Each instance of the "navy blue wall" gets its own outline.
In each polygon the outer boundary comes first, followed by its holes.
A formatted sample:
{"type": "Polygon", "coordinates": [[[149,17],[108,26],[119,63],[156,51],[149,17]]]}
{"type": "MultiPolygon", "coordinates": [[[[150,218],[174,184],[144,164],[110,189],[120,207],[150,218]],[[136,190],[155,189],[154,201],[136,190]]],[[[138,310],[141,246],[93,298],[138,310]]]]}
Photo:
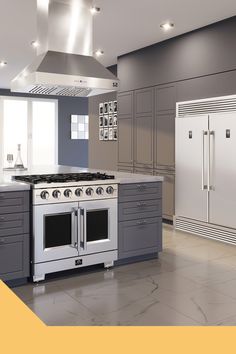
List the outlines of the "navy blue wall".
{"type": "Polygon", "coordinates": [[[58,163],[64,165],[75,166],[88,167],[88,140],[70,140],[70,115],[75,114],[88,115],[88,98],[77,98],[63,97],[51,96],[35,95],[31,95],[20,93],[13,93],[8,90],[4,89],[0,89],[0,96],[35,97],[39,98],[56,99],[58,100],[58,163]]]}

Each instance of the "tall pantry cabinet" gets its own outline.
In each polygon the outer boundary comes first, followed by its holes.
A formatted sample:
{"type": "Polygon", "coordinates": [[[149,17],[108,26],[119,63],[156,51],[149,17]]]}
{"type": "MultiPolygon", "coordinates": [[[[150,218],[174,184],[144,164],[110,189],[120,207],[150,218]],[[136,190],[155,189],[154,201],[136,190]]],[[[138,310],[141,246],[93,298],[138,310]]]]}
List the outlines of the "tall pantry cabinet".
{"type": "Polygon", "coordinates": [[[118,98],[118,126],[119,132],[118,139],[118,170],[123,171],[153,175],[160,175],[164,177],[163,190],[163,218],[172,220],[174,213],[174,176],[175,162],[174,158],[175,132],[175,115],[176,93],[175,85],[163,85],[131,91],[119,93],[118,98]]]}

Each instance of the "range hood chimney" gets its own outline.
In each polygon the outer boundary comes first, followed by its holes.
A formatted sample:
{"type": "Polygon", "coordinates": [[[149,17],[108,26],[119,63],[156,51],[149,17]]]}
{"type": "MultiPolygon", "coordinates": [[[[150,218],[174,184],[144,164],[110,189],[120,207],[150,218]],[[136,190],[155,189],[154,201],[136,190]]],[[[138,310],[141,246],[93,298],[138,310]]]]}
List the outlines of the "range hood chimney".
{"type": "Polygon", "coordinates": [[[37,49],[37,56],[34,62],[23,70],[11,83],[11,92],[22,92],[35,94],[82,97],[87,97],[118,90],[119,84],[119,80],[107,69],[93,57],[92,35],[93,23],[91,10],[92,4],[92,0],[37,0],[37,14],[38,36],[39,45],[37,49]]]}

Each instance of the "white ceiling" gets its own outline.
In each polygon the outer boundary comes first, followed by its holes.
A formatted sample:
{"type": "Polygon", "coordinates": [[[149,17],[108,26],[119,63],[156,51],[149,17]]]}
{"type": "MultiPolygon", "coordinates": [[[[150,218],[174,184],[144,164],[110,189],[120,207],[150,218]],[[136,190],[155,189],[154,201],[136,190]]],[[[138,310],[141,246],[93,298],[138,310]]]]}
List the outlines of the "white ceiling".
{"type": "MultiPolygon", "coordinates": [[[[192,30],[223,19],[236,15],[236,0],[226,0],[222,1],[216,0],[96,0],[94,3],[101,8],[101,13],[95,16],[94,21],[94,49],[101,48],[106,53],[100,60],[104,65],[108,66],[116,63],[117,56],[192,30]],[[175,25],[174,29],[169,32],[165,33],[160,29],[159,24],[167,20],[173,21],[175,25]]],[[[10,80],[28,64],[32,61],[35,55],[35,51],[30,45],[31,41],[36,38],[36,0],[0,0],[0,60],[6,60],[9,64],[5,67],[0,69],[0,87],[7,88],[10,86],[10,80]]]]}

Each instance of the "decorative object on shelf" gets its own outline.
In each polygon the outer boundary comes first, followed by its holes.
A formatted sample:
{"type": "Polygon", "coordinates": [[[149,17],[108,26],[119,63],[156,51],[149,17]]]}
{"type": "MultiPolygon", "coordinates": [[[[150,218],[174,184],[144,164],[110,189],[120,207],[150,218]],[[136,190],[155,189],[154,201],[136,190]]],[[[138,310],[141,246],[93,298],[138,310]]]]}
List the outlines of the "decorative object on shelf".
{"type": "Polygon", "coordinates": [[[13,154],[7,154],[7,156],[8,168],[11,169],[13,168],[13,164],[12,166],[14,158],[13,154]]]}
{"type": "Polygon", "coordinates": [[[25,170],[21,156],[21,144],[18,144],[17,147],[18,151],[17,153],[17,157],[15,162],[14,169],[21,170],[25,170]]]}
{"type": "Polygon", "coordinates": [[[108,101],[110,102],[99,103],[99,140],[102,141],[116,141],[117,139],[117,101],[108,101]]]}
{"type": "MultiPolygon", "coordinates": [[[[89,119],[88,115],[71,115],[71,139],[74,140],[83,139],[88,140],[89,138],[89,119]]],[[[102,122],[102,127],[103,125],[103,120],[102,122]]],[[[99,110],[100,112],[100,107],[99,110]]]]}
{"type": "Polygon", "coordinates": [[[21,144],[17,144],[18,153],[17,154],[16,162],[15,162],[14,166],[12,165],[13,163],[14,158],[13,154],[7,154],[7,157],[8,167],[3,168],[4,171],[11,171],[15,170],[20,171],[24,171],[28,169],[24,167],[23,162],[21,156],[21,144]]]}

